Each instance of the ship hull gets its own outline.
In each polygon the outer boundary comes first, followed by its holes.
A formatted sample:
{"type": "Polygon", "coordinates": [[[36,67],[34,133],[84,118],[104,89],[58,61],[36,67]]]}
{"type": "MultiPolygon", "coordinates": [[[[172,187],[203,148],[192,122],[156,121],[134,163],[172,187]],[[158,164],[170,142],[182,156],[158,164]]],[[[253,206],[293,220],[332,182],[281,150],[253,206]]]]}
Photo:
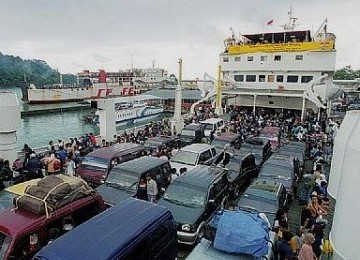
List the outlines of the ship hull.
{"type": "Polygon", "coordinates": [[[130,95],[134,94],[134,87],[114,85],[103,83],[99,83],[89,87],[85,87],[51,88],[27,88],[27,97],[22,99],[30,104],[60,103],[65,102],[77,102],[82,101],[87,99],[100,98],[114,96],[130,95]]]}

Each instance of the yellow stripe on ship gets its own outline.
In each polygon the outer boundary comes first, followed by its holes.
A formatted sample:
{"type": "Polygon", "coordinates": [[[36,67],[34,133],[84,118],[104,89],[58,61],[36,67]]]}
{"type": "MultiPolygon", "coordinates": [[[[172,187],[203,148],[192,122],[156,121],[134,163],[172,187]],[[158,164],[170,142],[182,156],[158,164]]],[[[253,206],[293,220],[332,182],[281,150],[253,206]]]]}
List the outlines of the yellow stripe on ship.
{"type": "Polygon", "coordinates": [[[335,45],[333,41],[325,41],[321,42],[299,42],[283,43],[271,44],[239,45],[228,46],[228,54],[232,55],[237,54],[253,53],[260,52],[268,53],[277,52],[291,52],[314,51],[328,51],[333,50],[335,45]]]}

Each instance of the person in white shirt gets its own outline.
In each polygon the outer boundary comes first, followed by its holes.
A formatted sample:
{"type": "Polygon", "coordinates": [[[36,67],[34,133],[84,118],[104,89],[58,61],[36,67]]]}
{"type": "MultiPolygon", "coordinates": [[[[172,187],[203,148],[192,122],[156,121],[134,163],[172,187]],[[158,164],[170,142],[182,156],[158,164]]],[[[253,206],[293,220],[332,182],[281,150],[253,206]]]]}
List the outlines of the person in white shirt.
{"type": "Polygon", "coordinates": [[[156,201],[156,197],[158,193],[157,183],[152,179],[150,174],[147,174],[146,179],[147,177],[147,192],[149,199],[149,201],[154,203],[156,201]]]}
{"type": "Polygon", "coordinates": [[[66,159],[65,166],[66,164],[66,167],[65,174],[69,176],[75,176],[75,171],[76,165],[74,161],[72,160],[71,155],[68,155],[66,159]]]}

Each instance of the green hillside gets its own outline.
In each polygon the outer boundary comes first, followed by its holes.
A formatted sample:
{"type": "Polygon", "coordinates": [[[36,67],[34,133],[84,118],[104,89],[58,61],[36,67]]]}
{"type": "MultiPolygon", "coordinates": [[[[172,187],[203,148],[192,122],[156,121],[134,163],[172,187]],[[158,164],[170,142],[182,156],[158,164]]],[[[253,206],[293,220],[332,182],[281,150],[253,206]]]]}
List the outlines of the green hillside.
{"type": "MultiPolygon", "coordinates": [[[[24,60],[19,57],[17,57],[10,55],[5,55],[0,52],[0,87],[5,86],[21,86],[24,82],[25,77],[27,83],[32,83],[39,86],[49,84],[59,83],[59,74],[56,70],[51,68],[45,61],[39,60],[24,60]]],[[[63,74],[63,84],[72,84],[76,82],[76,78],[75,75],[69,74],[63,74]]]]}

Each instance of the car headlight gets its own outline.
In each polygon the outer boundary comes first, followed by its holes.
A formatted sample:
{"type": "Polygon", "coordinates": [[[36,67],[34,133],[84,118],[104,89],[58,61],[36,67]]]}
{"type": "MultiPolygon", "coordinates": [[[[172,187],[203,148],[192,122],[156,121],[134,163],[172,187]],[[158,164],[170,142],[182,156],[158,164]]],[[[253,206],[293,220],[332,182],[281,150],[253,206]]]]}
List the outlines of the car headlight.
{"type": "Polygon", "coordinates": [[[182,226],[182,230],[188,232],[190,232],[191,228],[192,227],[188,224],[183,224],[182,226]]]}

